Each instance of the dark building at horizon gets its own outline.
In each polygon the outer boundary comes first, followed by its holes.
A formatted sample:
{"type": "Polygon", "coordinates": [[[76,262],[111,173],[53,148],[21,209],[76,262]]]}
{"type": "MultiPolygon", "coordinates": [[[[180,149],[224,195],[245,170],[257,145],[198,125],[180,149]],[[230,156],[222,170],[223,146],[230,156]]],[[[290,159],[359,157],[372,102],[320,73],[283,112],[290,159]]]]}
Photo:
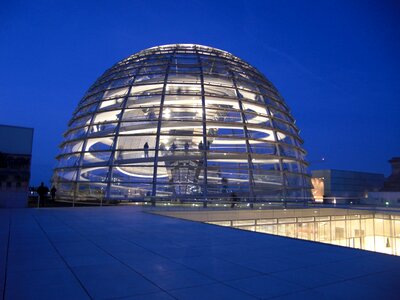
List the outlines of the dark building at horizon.
{"type": "Polygon", "coordinates": [[[32,150],[33,136],[33,128],[4,125],[0,125],[0,203],[0,207],[24,207],[27,205],[28,197],[28,191],[30,176],[32,150]]]}
{"type": "Polygon", "coordinates": [[[392,172],[385,181],[382,189],[380,190],[383,192],[400,192],[400,157],[393,157],[392,159],[388,161],[391,165],[392,169],[392,172]]]}
{"type": "Polygon", "coordinates": [[[333,203],[359,203],[361,199],[366,198],[369,192],[379,191],[383,186],[385,178],[384,174],[343,170],[329,169],[311,171],[312,177],[313,191],[312,189],[313,196],[316,202],[333,203]]]}

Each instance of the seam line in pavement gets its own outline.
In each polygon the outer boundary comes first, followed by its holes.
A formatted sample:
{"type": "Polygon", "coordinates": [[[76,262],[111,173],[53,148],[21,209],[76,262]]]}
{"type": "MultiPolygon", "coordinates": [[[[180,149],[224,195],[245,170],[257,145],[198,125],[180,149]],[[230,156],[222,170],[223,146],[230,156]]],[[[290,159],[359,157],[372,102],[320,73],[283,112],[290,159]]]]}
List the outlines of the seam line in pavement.
{"type": "MultiPolygon", "coordinates": [[[[162,288],[154,282],[136,270],[113,255],[108,251],[104,249],[92,240],[88,238],[83,235],[76,229],[64,221],[60,221],[63,223],[67,226],[73,230],[79,235],[107,254],[123,265],[142,277],[143,278],[170,296],[175,299],[178,299],[175,297],[166,290],[162,288]]],[[[125,298],[128,297],[133,296],[131,295],[129,296],[124,296],[125,298]]],[[[141,294],[144,295],[150,294],[152,293],[148,293],[146,294],[141,294]]],[[[114,299],[119,299],[117,298],[111,298],[114,299]]]]}
{"type": "Polygon", "coordinates": [[[35,215],[32,215],[34,219],[37,223],[40,228],[47,238],[52,246],[60,257],[66,266],[78,282],[79,284],[85,292],[87,296],[91,299],[93,299],[86,288],[85,287],[73,270],[68,264],[64,258],[58,250],[56,246],[55,246],[53,242],[50,238],[47,233],[44,229],[35,215]]]}
{"type": "Polygon", "coordinates": [[[5,274],[3,286],[3,292],[2,299],[5,300],[6,293],[6,289],[8,264],[8,257],[10,245],[11,233],[11,211],[9,214],[8,231],[7,246],[5,262],[5,267],[4,274],[5,274]]]}

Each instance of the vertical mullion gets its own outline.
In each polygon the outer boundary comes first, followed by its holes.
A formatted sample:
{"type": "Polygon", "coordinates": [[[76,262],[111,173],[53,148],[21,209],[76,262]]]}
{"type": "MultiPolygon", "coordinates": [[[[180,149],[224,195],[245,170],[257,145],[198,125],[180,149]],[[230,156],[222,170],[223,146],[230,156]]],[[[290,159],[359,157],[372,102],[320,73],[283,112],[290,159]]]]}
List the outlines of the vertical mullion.
{"type": "Polygon", "coordinates": [[[282,193],[283,192],[282,199],[284,202],[285,207],[286,205],[286,201],[287,187],[284,168],[283,167],[283,161],[280,146],[281,143],[279,142],[277,132],[277,128],[275,124],[275,121],[274,116],[273,118],[269,109],[268,110],[269,114],[271,118],[271,120],[273,127],[273,132],[276,144],[275,144],[277,152],[278,159],[279,161],[279,165],[282,183],[283,185],[282,193]]]}
{"type": "Polygon", "coordinates": [[[126,96],[124,98],[122,105],[120,114],[115,131],[113,145],[110,156],[108,166],[109,166],[107,180],[106,195],[106,199],[110,200],[111,195],[110,190],[111,192],[111,187],[112,175],[113,167],[115,159],[115,154],[117,147],[119,137],[120,129],[123,117],[132,88],[134,85],[138,74],[143,66],[143,65],[138,68],[138,69],[134,78],[128,89],[126,96]]]}
{"type": "MultiPolygon", "coordinates": [[[[79,183],[78,178],[80,178],[84,154],[85,154],[85,150],[89,136],[89,133],[94,121],[96,115],[99,109],[102,99],[99,99],[95,110],[91,114],[91,118],[87,128],[86,134],[82,137],[79,139],[81,140],[83,139],[82,149],[81,150],[79,159],[77,165],[77,170],[76,174],[74,192],[72,201],[72,206],[76,205],[75,204],[75,200],[77,196],[78,192],[78,185],[79,183]]],[[[103,91],[103,96],[105,91],[103,91]]]]}
{"type": "Polygon", "coordinates": [[[199,64],[200,72],[201,95],[202,107],[202,125],[203,147],[203,184],[204,188],[203,189],[204,204],[205,206],[207,202],[208,192],[208,187],[207,160],[207,152],[208,152],[207,148],[208,148],[206,120],[206,103],[205,98],[204,77],[202,61],[198,52],[197,46],[195,49],[199,64]]]}
{"type": "Polygon", "coordinates": [[[248,167],[249,184],[250,196],[253,201],[255,196],[254,193],[254,183],[253,166],[251,152],[251,147],[249,141],[249,137],[246,120],[246,117],[244,113],[243,106],[241,99],[241,95],[238,89],[235,77],[233,72],[231,70],[230,72],[236,93],[240,111],[243,126],[246,144],[248,167]]]}
{"type": "Polygon", "coordinates": [[[177,49],[174,49],[167,64],[166,71],[164,79],[162,93],[160,101],[159,116],[157,125],[156,140],[155,146],[154,163],[153,169],[152,192],[152,197],[156,196],[157,188],[157,179],[158,163],[159,153],[160,133],[161,129],[162,121],[163,110],[165,97],[167,82],[168,81],[169,69],[171,65],[171,61],[173,60],[176,50],[177,49]]]}

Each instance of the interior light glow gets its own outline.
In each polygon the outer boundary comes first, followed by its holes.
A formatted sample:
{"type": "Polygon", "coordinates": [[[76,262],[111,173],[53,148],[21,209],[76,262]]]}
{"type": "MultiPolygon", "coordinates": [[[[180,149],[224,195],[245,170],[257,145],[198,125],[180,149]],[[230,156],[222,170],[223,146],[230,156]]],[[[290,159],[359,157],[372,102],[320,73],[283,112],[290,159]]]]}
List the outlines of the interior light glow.
{"type": "MultiPolygon", "coordinates": [[[[253,67],[227,52],[200,45],[176,44],[146,49],[125,59],[109,69],[104,76],[99,78],[80,102],[66,133],[63,148],[54,178],[59,192],[83,198],[120,199],[127,201],[143,199],[149,195],[166,199],[193,199],[192,194],[201,197],[205,195],[215,196],[236,191],[245,197],[252,190],[257,194],[282,195],[284,190],[292,194],[287,198],[308,195],[308,187],[295,186],[284,179],[284,173],[304,162],[299,143],[294,146],[293,140],[301,141],[291,116],[285,105],[275,108],[273,98],[283,100],[278,91],[253,67]],[[92,183],[85,192],[75,191],[80,182],[92,183]],[[74,192],[62,190],[69,186],[74,192]],[[217,76],[218,72],[225,72],[225,76],[217,76]],[[200,58],[203,68],[197,67],[200,58]],[[273,101],[265,101],[264,97],[270,97],[273,101]],[[277,151],[277,141],[282,151],[277,151]],[[64,171],[66,165],[72,171],[64,171]],[[209,181],[204,185],[205,177],[209,181]]],[[[304,182],[307,175],[302,167],[296,173],[299,178],[298,182],[304,182]]]]}

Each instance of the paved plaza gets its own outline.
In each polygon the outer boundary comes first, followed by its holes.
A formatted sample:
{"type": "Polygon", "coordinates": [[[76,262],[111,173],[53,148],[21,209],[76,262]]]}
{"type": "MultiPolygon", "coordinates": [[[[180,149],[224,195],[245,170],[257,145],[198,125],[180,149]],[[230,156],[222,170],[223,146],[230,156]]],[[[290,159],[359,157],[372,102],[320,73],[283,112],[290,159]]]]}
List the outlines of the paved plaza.
{"type": "Polygon", "coordinates": [[[0,210],[0,295],[7,299],[209,299],[399,299],[398,279],[400,275],[400,257],[393,256],[257,233],[151,214],[138,207],[80,207],[76,208],[57,208],[0,210]]]}

